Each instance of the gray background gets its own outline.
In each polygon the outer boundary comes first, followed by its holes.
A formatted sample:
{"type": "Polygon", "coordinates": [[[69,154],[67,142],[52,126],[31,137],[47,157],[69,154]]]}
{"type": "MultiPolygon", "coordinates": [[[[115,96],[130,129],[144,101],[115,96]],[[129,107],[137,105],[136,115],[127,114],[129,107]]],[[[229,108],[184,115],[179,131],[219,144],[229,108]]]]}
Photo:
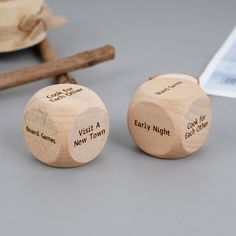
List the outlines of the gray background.
{"type": "MultiPolygon", "coordinates": [[[[235,235],[236,193],[235,185],[236,179],[235,111],[236,100],[211,96],[213,107],[213,127],[208,141],[201,150],[189,158],[171,161],[152,158],[136,149],[128,133],[126,122],[127,108],[132,95],[139,85],[152,75],[169,72],[184,72],[199,76],[210,59],[233,28],[236,21],[236,0],[220,0],[216,1],[197,0],[164,1],[150,0],[143,1],[91,0],[80,1],[76,0],[49,0],[49,4],[55,13],[65,16],[71,21],[67,26],[50,32],[49,36],[58,54],[64,56],[101,46],[108,43],[112,44],[116,47],[117,55],[116,60],[91,68],[73,73],[80,83],[93,89],[104,101],[110,113],[111,129],[110,137],[105,149],[97,159],[88,165],[79,168],[69,169],[52,168],[42,164],[33,157],[25,147],[21,132],[22,113],[27,102],[38,89],[53,83],[51,79],[0,92],[1,121],[0,130],[0,234],[5,236],[10,235],[22,235],[26,236],[37,235],[110,235],[163,235],[235,235]]],[[[19,52],[0,55],[0,71],[4,72],[36,64],[41,61],[31,49],[19,52]]]]}

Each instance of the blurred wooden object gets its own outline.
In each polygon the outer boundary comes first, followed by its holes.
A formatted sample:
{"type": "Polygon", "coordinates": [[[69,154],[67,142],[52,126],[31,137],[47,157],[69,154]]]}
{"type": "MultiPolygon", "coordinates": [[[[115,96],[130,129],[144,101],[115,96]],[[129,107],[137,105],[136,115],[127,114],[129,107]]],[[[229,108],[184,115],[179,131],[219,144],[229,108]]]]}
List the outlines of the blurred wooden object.
{"type": "Polygon", "coordinates": [[[0,0],[0,52],[8,52],[15,51],[21,49],[30,47],[37,44],[46,38],[47,32],[49,30],[57,27],[65,23],[65,19],[60,17],[53,16],[52,14],[45,4],[43,0],[0,0]]]}

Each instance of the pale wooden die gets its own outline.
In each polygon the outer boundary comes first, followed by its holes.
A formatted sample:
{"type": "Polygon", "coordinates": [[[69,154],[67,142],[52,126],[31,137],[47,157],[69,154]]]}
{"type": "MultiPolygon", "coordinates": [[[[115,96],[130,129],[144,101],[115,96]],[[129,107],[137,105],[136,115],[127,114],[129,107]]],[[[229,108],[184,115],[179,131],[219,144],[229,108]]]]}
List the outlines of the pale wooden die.
{"type": "Polygon", "coordinates": [[[47,87],[40,90],[34,95],[26,106],[23,118],[23,132],[26,145],[35,157],[42,162],[48,165],[58,167],[76,167],[88,163],[97,157],[104,147],[108,137],[109,131],[109,120],[106,108],[101,99],[91,90],[83,86],[70,84],[59,84],[47,87]]]}
{"type": "Polygon", "coordinates": [[[128,112],[128,126],[131,136],[139,148],[150,155],[161,158],[172,159],[180,158],[188,156],[197,151],[205,142],[211,126],[211,103],[208,97],[198,85],[197,79],[191,76],[182,74],[167,74],[155,77],[141,85],[132,98],[128,112]]]}

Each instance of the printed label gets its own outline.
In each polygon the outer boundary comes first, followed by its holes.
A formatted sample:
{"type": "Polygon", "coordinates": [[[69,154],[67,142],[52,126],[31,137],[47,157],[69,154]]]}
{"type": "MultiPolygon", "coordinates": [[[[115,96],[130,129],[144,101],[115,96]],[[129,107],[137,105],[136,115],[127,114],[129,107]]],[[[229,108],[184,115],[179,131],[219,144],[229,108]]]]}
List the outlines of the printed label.
{"type": "Polygon", "coordinates": [[[138,127],[147,131],[148,132],[153,132],[159,134],[161,136],[171,136],[171,131],[168,129],[164,127],[161,127],[157,125],[153,125],[149,124],[146,122],[141,122],[138,120],[134,120],[134,126],[138,127]]]}
{"type": "Polygon", "coordinates": [[[201,131],[206,128],[209,124],[209,123],[206,119],[206,115],[199,115],[201,116],[192,121],[188,123],[186,128],[187,130],[187,132],[185,134],[185,139],[187,139],[193,136],[197,133],[201,131]]]}
{"type": "Polygon", "coordinates": [[[172,89],[173,89],[181,85],[182,83],[183,85],[183,81],[179,81],[175,82],[175,83],[168,86],[160,91],[155,93],[157,95],[161,95],[171,90],[172,89]]]}
{"type": "Polygon", "coordinates": [[[70,88],[64,89],[60,91],[58,91],[54,93],[47,96],[47,98],[48,98],[50,102],[56,102],[63,99],[67,97],[69,97],[73,95],[83,91],[83,89],[81,88],[77,89],[73,89],[71,86],[70,88]]]}
{"type": "Polygon", "coordinates": [[[94,125],[90,125],[90,126],[79,129],[77,133],[77,138],[79,134],[79,139],[74,140],[74,147],[78,147],[89,142],[95,141],[101,137],[106,134],[106,129],[102,128],[100,122],[96,122],[96,124],[94,125]]]}
{"type": "Polygon", "coordinates": [[[49,136],[44,133],[37,130],[32,129],[27,126],[26,127],[26,132],[31,134],[44,140],[49,142],[53,144],[56,144],[56,140],[53,138],[49,136]]]}

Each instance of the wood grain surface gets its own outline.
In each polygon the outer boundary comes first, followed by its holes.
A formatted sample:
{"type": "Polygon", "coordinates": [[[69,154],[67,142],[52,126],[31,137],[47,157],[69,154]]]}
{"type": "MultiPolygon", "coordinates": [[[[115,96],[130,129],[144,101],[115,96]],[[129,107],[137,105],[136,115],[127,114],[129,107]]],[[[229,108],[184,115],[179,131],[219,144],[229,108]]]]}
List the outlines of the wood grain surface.
{"type": "Polygon", "coordinates": [[[39,90],[31,99],[26,106],[23,118],[23,132],[26,145],[35,157],[42,162],[48,165],[56,167],[76,167],[87,163],[95,159],[101,152],[106,143],[109,132],[109,120],[107,111],[105,106],[101,99],[91,90],[83,86],[72,84],[57,84],[39,90]]]}
{"type": "Polygon", "coordinates": [[[153,156],[162,158],[171,159],[179,158],[189,156],[198,150],[205,142],[211,126],[211,103],[208,97],[198,85],[195,78],[187,75],[177,74],[172,74],[168,75],[160,75],[144,83],[135,93],[130,104],[128,114],[128,125],[131,136],[137,145],[145,152],[153,156]]]}

